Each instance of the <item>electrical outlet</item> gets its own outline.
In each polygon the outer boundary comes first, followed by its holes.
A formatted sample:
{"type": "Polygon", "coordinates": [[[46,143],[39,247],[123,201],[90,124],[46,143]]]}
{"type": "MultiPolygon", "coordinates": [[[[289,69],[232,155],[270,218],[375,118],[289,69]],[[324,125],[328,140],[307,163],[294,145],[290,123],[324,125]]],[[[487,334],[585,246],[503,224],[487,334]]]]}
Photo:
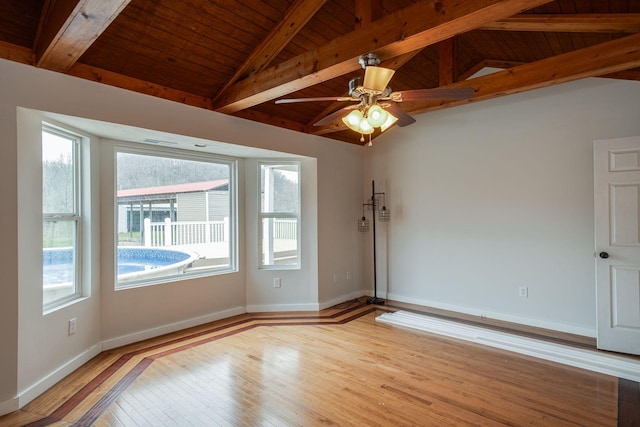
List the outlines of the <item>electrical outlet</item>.
{"type": "Polygon", "coordinates": [[[519,289],[519,296],[521,297],[528,298],[528,287],[526,286],[520,286],[519,289]]]}
{"type": "Polygon", "coordinates": [[[68,321],[68,335],[72,335],[76,333],[77,329],[77,319],[75,318],[73,318],[68,321]]]}
{"type": "Polygon", "coordinates": [[[280,288],[281,286],[281,278],[274,278],[273,281],[273,287],[276,288],[280,288]]]}
{"type": "Polygon", "coordinates": [[[347,271],[346,274],[346,280],[351,280],[351,275],[350,271],[347,271]]]}
{"type": "Polygon", "coordinates": [[[333,283],[336,284],[337,282],[337,276],[335,273],[333,276],[333,283]]]}

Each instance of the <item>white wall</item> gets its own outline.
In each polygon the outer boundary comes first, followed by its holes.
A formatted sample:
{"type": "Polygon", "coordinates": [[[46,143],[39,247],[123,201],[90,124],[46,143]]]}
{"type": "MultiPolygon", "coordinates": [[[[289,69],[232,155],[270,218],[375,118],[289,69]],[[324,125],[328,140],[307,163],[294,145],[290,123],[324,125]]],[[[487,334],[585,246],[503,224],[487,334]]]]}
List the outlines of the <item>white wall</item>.
{"type": "MultiPolygon", "coordinates": [[[[303,200],[301,216],[303,220],[303,236],[301,252],[303,270],[258,270],[258,245],[247,245],[247,308],[251,312],[282,310],[314,310],[331,306],[350,298],[358,297],[371,288],[371,283],[362,281],[362,240],[357,231],[356,221],[361,211],[362,156],[358,149],[352,156],[330,143],[319,146],[317,159],[301,159],[303,173],[301,179],[303,200]],[[276,276],[281,279],[282,288],[273,288],[273,280],[276,276]],[[315,180],[315,170],[332,171],[322,176],[315,180]],[[319,303],[303,305],[300,301],[315,301],[319,303]],[[313,224],[317,217],[317,226],[309,228],[308,224],[313,224]]],[[[247,191],[247,234],[256,235],[258,226],[257,211],[258,196],[256,191],[247,191]]],[[[257,182],[257,160],[247,160],[247,182],[257,182]]]]}
{"type": "MultiPolygon", "coordinates": [[[[305,156],[304,164],[310,173],[317,172],[317,181],[305,179],[310,187],[303,189],[311,204],[303,213],[303,227],[308,230],[304,250],[310,260],[291,282],[283,280],[283,284],[298,286],[294,297],[288,296],[287,305],[325,306],[362,294],[361,265],[354,250],[359,248],[360,238],[348,218],[357,214],[362,176],[362,147],[276,128],[11,62],[0,59],[0,130],[3,155],[0,159],[1,218],[0,266],[3,272],[0,303],[0,414],[17,409],[103,346],[107,347],[217,316],[244,310],[248,300],[255,306],[271,306],[283,295],[271,286],[257,291],[264,283],[270,284],[272,272],[248,271],[251,252],[246,247],[258,245],[250,225],[241,224],[240,272],[168,284],[115,292],[112,285],[113,243],[113,201],[108,195],[113,193],[112,164],[109,159],[109,141],[98,140],[96,154],[101,165],[97,192],[102,192],[100,209],[102,226],[93,237],[100,242],[99,260],[94,265],[102,271],[92,286],[91,298],[43,316],[37,269],[27,270],[41,257],[41,219],[38,213],[38,177],[18,167],[18,157],[29,162],[36,158],[39,139],[24,127],[20,139],[17,114],[18,108],[56,113],[239,145],[273,150],[296,157],[305,156]],[[325,287],[328,276],[350,269],[353,279],[325,287]],[[78,334],[67,337],[67,320],[74,317],[78,319],[78,334]],[[318,231],[330,229],[324,236],[318,231]]],[[[249,173],[244,169],[240,171],[241,178],[249,173]]]]}
{"type": "Polygon", "coordinates": [[[361,215],[363,197],[361,192],[363,175],[362,155],[345,157],[343,153],[328,145],[321,145],[322,154],[318,159],[318,170],[332,170],[330,175],[318,180],[319,201],[318,206],[318,246],[325,249],[318,252],[318,262],[320,269],[318,274],[319,288],[319,301],[324,302],[324,308],[340,302],[336,299],[336,295],[349,295],[354,298],[361,296],[363,291],[372,292],[372,282],[364,279],[362,274],[363,264],[363,236],[357,230],[357,221],[361,215]]]}
{"type": "Polygon", "coordinates": [[[47,386],[53,385],[57,379],[46,377],[62,367],[60,361],[68,363],[79,357],[84,360],[95,356],[100,350],[96,340],[99,335],[100,327],[99,270],[100,265],[99,250],[100,213],[99,186],[99,162],[97,138],[88,138],[88,143],[82,143],[82,166],[92,171],[88,179],[81,182],[82,200],[82,217],[88,219],[84,225],[81,244],[86,262],[81,271],[82,276],[83,292],[87,297],[67,309],[58,310],[43,315],[42,274],[42,187],[41,132],[44,116],[36,111],[20,109],[18,111],[18,196],[17,203],[19,215],[17,224],[18,228],[19,309],[18,328],[18,389],[25,393],[24,400],[28,400],[37,394],[36,390],[30,391],[31,387],[40,382],[47,386]],[[76,317],[78,328],[76,334],[69,336],[67,332],[67,321],[76,317]]]}
{"type": "MultiPolygon", "coordinates": [[[[383,290],[387,290],[390,298],[594,336],[596,316],[594,262],[593,140],[640,134],[640,83],[601,79],[590,79],[419,116],[416,123],[406,128],[396,128],[374,142],[374,148],[366,153],[364,191],[369,191],[371,177],[387,192],[393,216],[380,245],[389,249],[380,256],[389,258],[379,268],[383,290]],[[528,286],[529,298],[518,297],[518,286],[528,286]]],[[[368,275],[372,269],[370,263],[365,269],[368,275]]]]}
{"type": "MultiPolygon", "coordinates": [[[[17,178],[17,127],[17,111],[15,105],[4,102],[4,95],[0,100],[0,120],[2,157],[0,157],[0,197],[8,202],[0,204],[0,234],[2,238],[0,245],[0,270],[2,274],[0,281],[0,341],[1,345],[0,354],[0,415],[16,407],[17,382],[18,344],[18,257],[17,200],[18,195],[17,178]]],[[[6,78],[3,73],[0,73],[0,87],[4,87],[6,78]]]]}
{"type": "MultiPolygon", "coordinates": [[[[292,310],[318,310],[318,260],[317,217],[317,202],[316,159],[300,158],[301,175],[300,173],[302,219],[301,230],[300,269],[281,270],[259,269],[259,249],[257,244],[247,245],[246,251],[247,273],[247,311],[254,312],[292,310]],[[281,279],[281,288],[273,288],[273,281],[276,277],[281,279]]],[[[258,233],[259,186],[255,185],[248,185],[245,200],[247,208],[247,233],[257,237],[258,233]]],[[[248,159],[246,167],[246,183],[258,183],[258,159],[248,159]]]]}

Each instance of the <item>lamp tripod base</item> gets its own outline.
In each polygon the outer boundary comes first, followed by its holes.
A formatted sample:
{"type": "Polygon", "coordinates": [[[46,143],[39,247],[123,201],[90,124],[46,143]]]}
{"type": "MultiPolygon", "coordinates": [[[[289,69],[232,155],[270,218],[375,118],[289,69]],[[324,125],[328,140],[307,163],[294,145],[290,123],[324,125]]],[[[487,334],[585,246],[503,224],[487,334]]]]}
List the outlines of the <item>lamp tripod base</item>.
{"type": "Polygon", "coordinates": [[[376,297],[372,297],[367,299],[367,304],[383,305],[385,304],[385,300],[382,298],[376,297]]]}

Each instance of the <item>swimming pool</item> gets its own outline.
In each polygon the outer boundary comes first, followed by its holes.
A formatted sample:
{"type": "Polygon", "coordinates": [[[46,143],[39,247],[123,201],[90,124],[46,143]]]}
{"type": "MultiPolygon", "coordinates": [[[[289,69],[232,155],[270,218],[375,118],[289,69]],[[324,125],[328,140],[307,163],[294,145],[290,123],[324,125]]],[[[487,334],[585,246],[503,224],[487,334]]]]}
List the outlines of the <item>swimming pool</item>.
{"type": "MultiPolygon", "coordinates": [[[[194,261],[199,257],[195,254],[179,250],[159,248],[141,247],[118,247],[117,254],[117,269],[118,283],[136,280],[141,280],[181,273],[194,261]]],[[[71,284],[73,276],[73,253],[72,248],[43,249],[43,274],[45,287],[59,287],[71,284]]]]}
{"type": "Polygon", "coordinates": [[[132,281],[143,280],[180,274],[198,258],[196,254],[184,251],[172,249],[141,247],[118,247],[117,264],[117,280],[119,284],[132,281]]]}

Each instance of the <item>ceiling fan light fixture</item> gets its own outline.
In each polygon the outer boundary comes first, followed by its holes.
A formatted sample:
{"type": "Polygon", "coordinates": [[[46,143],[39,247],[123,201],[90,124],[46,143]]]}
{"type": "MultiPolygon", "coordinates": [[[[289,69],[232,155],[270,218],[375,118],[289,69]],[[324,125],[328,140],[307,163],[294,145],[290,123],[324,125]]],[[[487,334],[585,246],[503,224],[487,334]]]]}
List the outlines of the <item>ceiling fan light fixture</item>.
{"type": "Polygon", "coordinates": [[[373,133],[374,129],[363,115],[361,111],[358,109],[352,111],[346,116],[342,118],[343,123],[352,130],[361,134],[366,135],[373,133]]]}
{"type": "Polygon", "coordinates": [[[373,105],[368,109],[367,116],[367,120],[369,124],[373,127],[380,127],[386,122],[388,118],[388,114],[381,106],[377,105],[373,105]]]}
{"type": "Polygon", "coordinates": [[[361,135],[360,142],[365,143],[364,135],[369,135],[369,145],[371,145],[372,135],[376,129],[380,129],[380,133],[384,132],[395,124],[401,127],[407,126],[417,121],[395,104],[406,101],[427,101],[436,99],[449,100],[463,100],[472,99],[475,89],[471,87],[459,87],[451,88],[443,87],[428,89],[419,89],[394,92],[388,85],[396,70],[378,66],[382,62],[376,53],[367,53],[359,57],[359,62],[364,70],[364,78],[354,76],[349,82],[349,96],[282,99],[275,100],[277,104],[285,104],[297,102],[326,101],[360,102],[358,104],[340,109],[327,115],[312,125],[321,126],[331,125],[337,129],[343,129],[339,126],[333,126],[333,122],[340,117],[342,121],[348,128],[361,135]],[[347,115],[343,116],[348,111],[347,115]]]}
{"type": "Polygon", "coordinates": [[[342,118],[343,123],[350,129],[363,135],[371,135],[377,127],[383,132],[395,123],[398,119],[379,105],[375,104],[364,110],[365,114],[364,115],[360,109],[353,109],[349,114],[342,118]]]}
{"type": "Polygon", "coordinates": [[[381,93],[386,89],[388,84],[396,70],[375,66],[368,66],[365,70],[364,82],[363,83],[364,88],[368,89],[372,91],[381,93]]]}
{"type": "Polygon", "coordinates": [[[352,111],[346,116],[342,118],[343,123],[348,127],[356,132],[360,132],[360,125],[364,118],[360,110],[357,109],[352,111]]]}
{"type": "Polygon", "coordinates": [[[360,123],[360,128],[359,132],[366,135],[372,134],[374,131],[374,127],[365,119],[363,119],[360,123]]]}
{"type": "Polygon", "coordinates": [[[381,132],[384,132],[396,122],[398,121],[398,118],[397,118],[390,113],[387,112],[387,117],[385,122],[380,126],[381,130],[381,132]]]}

